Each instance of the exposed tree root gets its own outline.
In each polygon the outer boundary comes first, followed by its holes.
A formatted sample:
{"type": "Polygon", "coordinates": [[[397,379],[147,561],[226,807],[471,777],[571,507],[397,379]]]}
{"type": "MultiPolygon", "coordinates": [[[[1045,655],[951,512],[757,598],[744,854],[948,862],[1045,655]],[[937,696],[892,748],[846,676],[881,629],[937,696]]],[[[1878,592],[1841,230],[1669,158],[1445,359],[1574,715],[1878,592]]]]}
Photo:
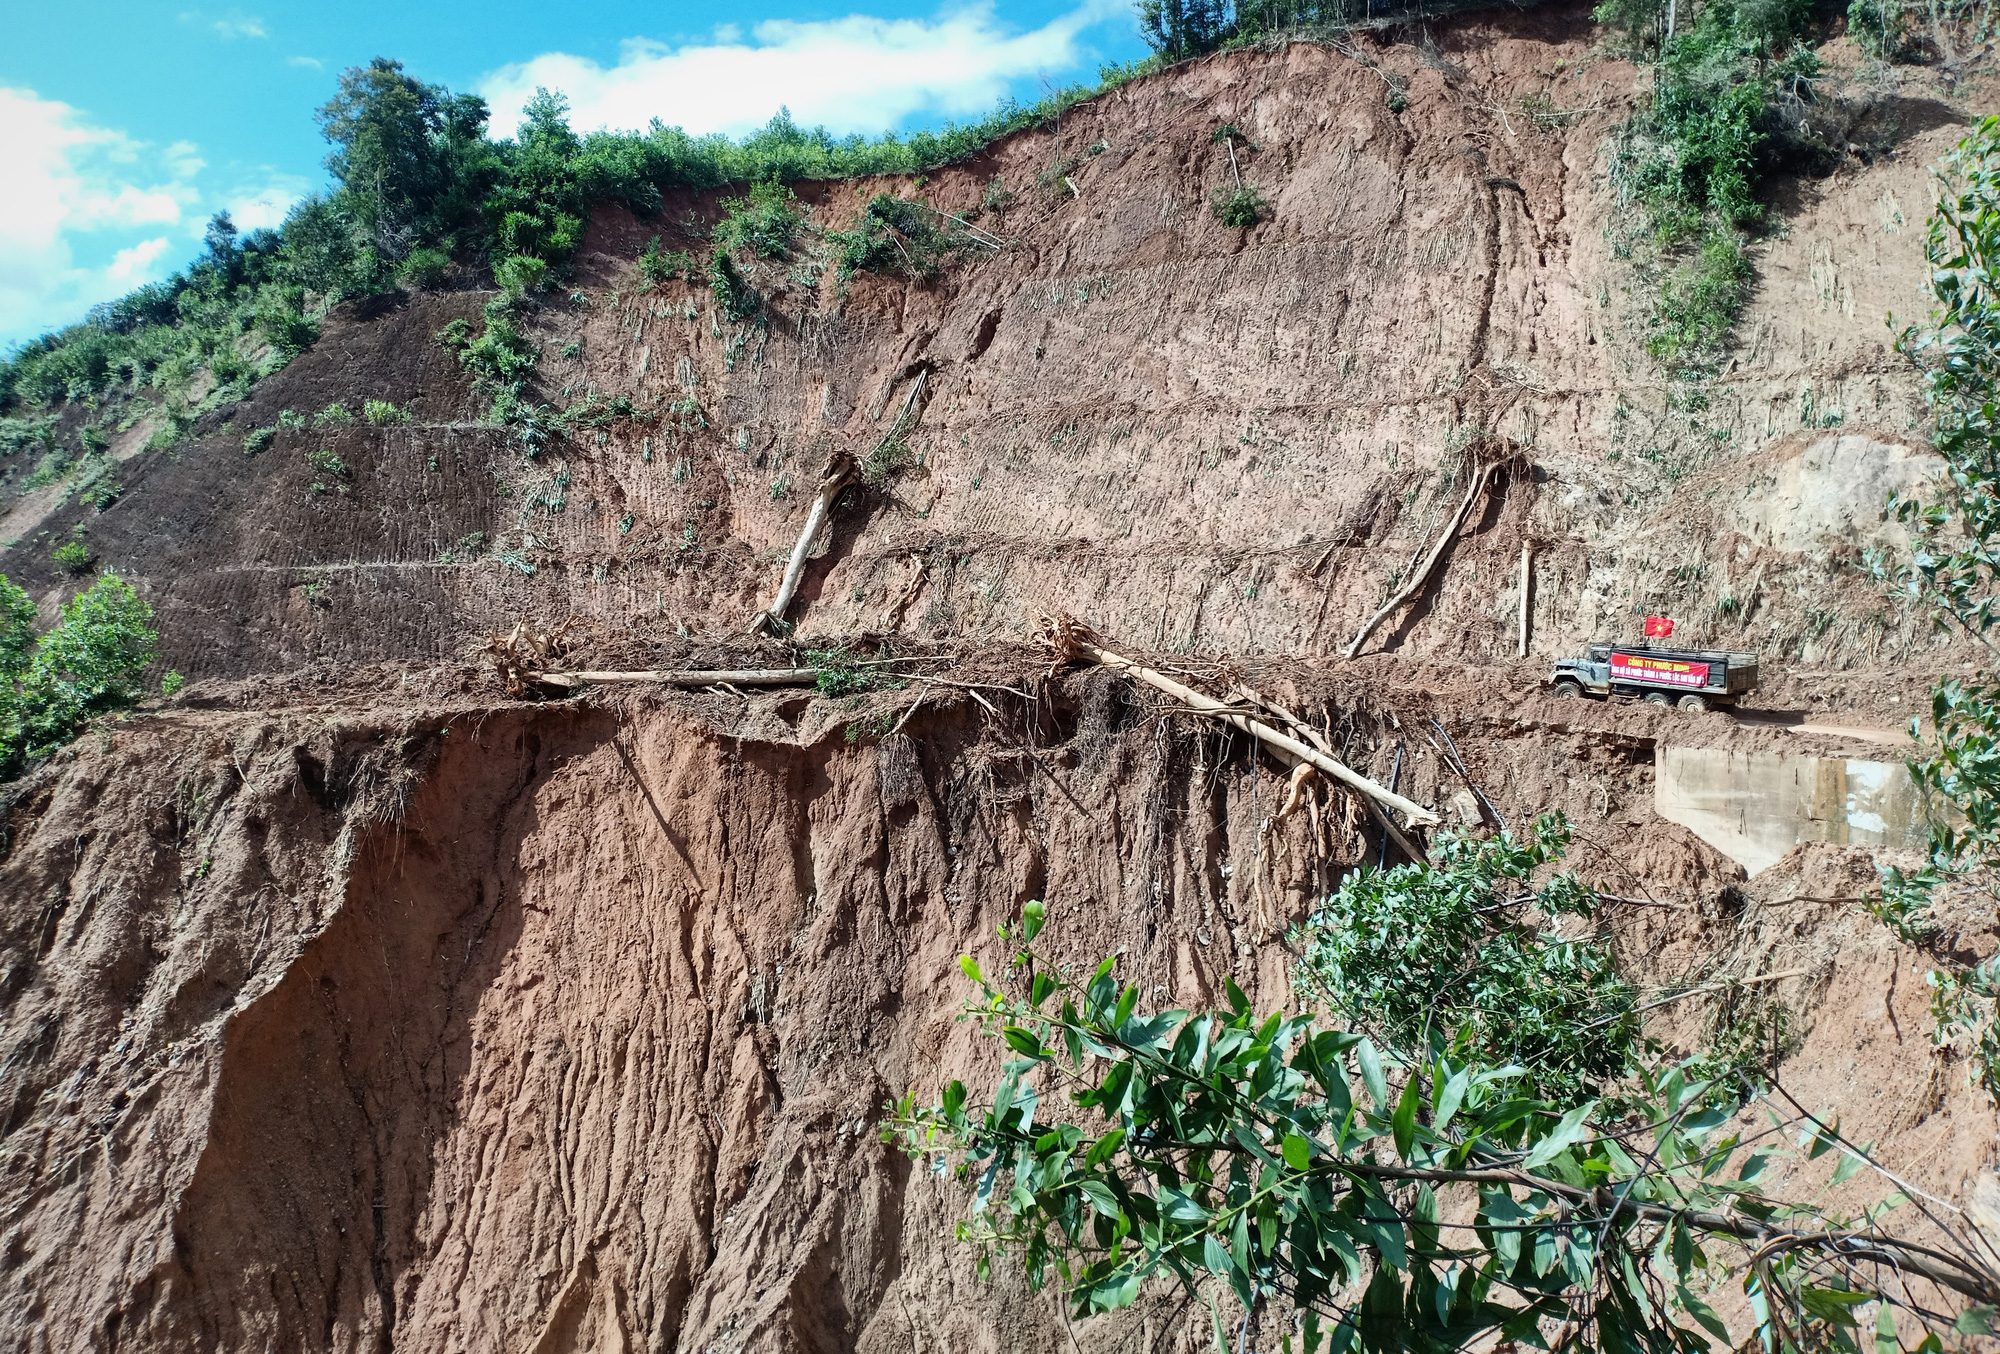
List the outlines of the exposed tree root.
{"type": "Polygon", "coordinates": [[[1283,755],[1287,763],[1305,762],[1386,808],[1402,813],[1411,824],[1436,826],[1441,820],[1428,809],[1390,791],[1348,767],[1323,750],[1245,714],[1240,709],[1196,691],[1151,668],[1100,646],[1090,632],[1065,615],[1044,620],[1044,635],[1060,656],[1066,654],[1125,672],[1179,700],[1190,709],[1216,718],[1248,733],[1283,755]]]}

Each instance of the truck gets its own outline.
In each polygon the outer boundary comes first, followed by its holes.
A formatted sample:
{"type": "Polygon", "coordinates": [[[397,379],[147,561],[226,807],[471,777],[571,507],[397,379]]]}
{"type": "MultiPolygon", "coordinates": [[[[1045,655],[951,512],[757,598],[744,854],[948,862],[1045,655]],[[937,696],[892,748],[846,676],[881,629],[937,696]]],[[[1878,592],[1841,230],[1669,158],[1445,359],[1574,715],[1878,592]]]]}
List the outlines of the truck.
{"type": "Polygon", "coordinates": [[[1757,688],[1759,656],[1754,652],[1667,649],[1648,645],[1591,644],[1584,657],[1557,660],[1544,684],[1563,698],[1633,699],[1694,712],[1731,706],[1757,688]]]}

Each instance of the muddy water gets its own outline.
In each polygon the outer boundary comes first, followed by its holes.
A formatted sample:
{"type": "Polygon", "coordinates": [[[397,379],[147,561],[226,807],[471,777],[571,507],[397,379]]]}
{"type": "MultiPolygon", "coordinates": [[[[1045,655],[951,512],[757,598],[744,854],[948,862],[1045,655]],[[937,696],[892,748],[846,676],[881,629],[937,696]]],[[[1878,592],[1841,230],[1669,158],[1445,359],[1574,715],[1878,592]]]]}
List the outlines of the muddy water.
{"type": "Polygon", "coordinates": [[[1686,827],[1755,874],[1778,860],[1796,844],[1811,842],[1900,847],[1922,846],[1926,837],[1924,801],[1903,763],[1662,746],[1655,756],[1655,810],[1660,816],[1686,827]]]}

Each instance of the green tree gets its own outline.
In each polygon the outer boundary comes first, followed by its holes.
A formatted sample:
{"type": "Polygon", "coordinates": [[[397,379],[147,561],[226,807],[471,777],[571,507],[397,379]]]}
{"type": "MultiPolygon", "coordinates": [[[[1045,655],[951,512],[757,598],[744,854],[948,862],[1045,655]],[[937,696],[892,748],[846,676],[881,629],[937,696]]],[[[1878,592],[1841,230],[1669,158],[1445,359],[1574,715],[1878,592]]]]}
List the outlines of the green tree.
{"type": "MultiPolygon", "coordinates": [[[[1911,531],[1912,555],[1897,565],[1878,557],[1876,567],[1910,603],[1926,608],[1937,621],[1987,643],[2000,615],[2000,118],[1983,118],[1947,158],[1926,240],[1934,309],[1927,323],[1902,329],[1897,347],[1922,365],[1936,425],[1935,447],[1946,463],[1933,496],[1895,500],[1896,515],[1911,531]]],[[[1941,821],[1930,830],[1928,861],[1916,872],[1888,871],[1876,913],[1914,944],[1928,944],[1936,934],[1933,905],[1948,880],[2000,900],[2000,682],[1989,669],[1969,678],[1948,678],[1933,689],[1934,744],[1909,764],[1917,783],[1962,815],[1962,822],[1941,821]]],[[[1932,974],[1938,1038],[1969,1043],[1987,1091],[2000,1099],[2000,961],[2000,955],[1970,968],[1948,967],[1932,974]]]]}
{"type": "Polygon", "coordinates": [[[60,621],[28,649],[35,609],[18,587],[0,576],[0,766],[11,772],[60,748],[93,716],[128,707],[143,694],[141,683],[145,668],[152,662],[157,635],[151,628],[152,609],[121,577],[108,572],[63,607],[60,621]]]}
{"type": "Polygon", "coordinates": [[[478,96],[458,95],[408,76],[400,62],[378,57],[365,66],[349,68],[341,74],[337,93],[316,115],[324,136],[335,146],[326,163],[341,184],[347,209],[362,228],[396,259],[414,242],[442,239],[476,221],[491,157],[484,135],[489,109],[478,96]]]}
{"type": "Polygon", "coordinates": [[[1598,1101],[1549,1101],[1530,1095],[1519,1066],[1414,1056],[1294,1014],[1259,1016],[1231,983],[1228,1010],[1141,1012],[1139,987],[1118,982],[1113,959],[1077,980],[1032,949],[1045,912],[1031,902],[1005,974],[990,980],[970,957],[960,961],[981,992],[967,1009],[1009,1053],[990,1096],[976,1099],[956,1080],[929,1106],[907,1096],[888,1113],[884,1137],[971,1187],[970,1213],[957,1227],[985,1278],[995,1257],[1014,1257],[1033,1288],[1058,1285],[1081,1317],[1130,1305],[1152,1277],[1173,1279],[1210,1308],[1218,1351],[1227,1351],[1221,1301],[1232,1294],[1245,1326],[1260,1312],[1297,1351],[1441,1354],[1480,1339],[1615,1354],[1688,1354],[1737,1342],[1706,1300],[1733,1252],[1762,1348],[1772,1354],[1859,1349],[1857,1308],[1872,1301],[1878,1349],[1897,1348],[1898,1323],[1985,1330],[2000,1281],[1967,1245],[1907,1242],[1880,1226],[1887,1207],[1846,1219],[1766,1192],[1761,1183],[1781,1156],[1836,1156],[1835,1183],[1866,1164],[1833,1125],[1809,1114],[1779,1117],[1769,1133],[1732,1130],[1733,1098],[1673,1067],[1640,1071],[1614,1112],[1598,1101]]]}
{"type": "Polygon", "coordinates": [[[1559,873],[1537,889],[1531,882],[1537,869],[1560,859],[1571,835],[1566,818],[1555,813],[1539,819],[1520,842],[1505,832],[1491,839],[1445,834],[1426,861],[1379,871],[1365,867],[1349,876],[1301,930],[1305,948],[1295,985],[1353,1023],[1378,1031],[1392,1046],[1524,1069],[1524,1084],[1547,1098],[1579,1100],[1630,1072],[1638,1030],[1634,994],[1601,944],[1545,934],[1529,921],[1594,916],[1597,898],[1575,874],[1559,873]]]}
{"type": "Polygon", "coordinates": [[[1142,36],[1155,53],[1170,61],[1176,61],[1218,49],[1236,33],[1231,0],[1140,0],[1137,10],[1142,36]]]}

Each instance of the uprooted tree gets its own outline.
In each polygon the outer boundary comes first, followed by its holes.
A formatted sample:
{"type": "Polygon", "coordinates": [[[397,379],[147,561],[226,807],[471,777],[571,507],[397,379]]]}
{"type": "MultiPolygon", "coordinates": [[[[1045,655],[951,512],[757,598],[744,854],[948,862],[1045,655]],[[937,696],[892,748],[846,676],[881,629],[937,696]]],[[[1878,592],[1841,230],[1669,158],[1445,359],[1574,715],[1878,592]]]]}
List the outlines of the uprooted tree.
{"type": "MultiPolygon", "coordinates": [[[[960,962],[981,993],[967,1008],[1010,1052],[990,1096],[978,1099],[956,1080],[929,1106],[909,1096],[891,1108],[884,1132],[972,1189],[970,1213],[958,1226],[986,1278],[995,1258],[1014,1258],[1033,1287],[1058,1286],[1081,1316],[1130,1305],[1150,1278],[1176,1280],[1209,1308],[1219,1349],[1240,1311],[1239,1350],[1254,1316],[1283,1330],[1287,1350],[1446,1351],[1493,1339],[1548,1350],[1681,1354],[1738,1344],[1707,1296],[1737,1275],[1767,1354],[1859,1348],[1865,1320],[1882,1352],[1912,1333],[1936,1351],[1939,1331],[1983,1332],[2000,1290],[1996,1258],[1941,1221],[1921,1196],[1902,1195],[1848,1218],[1763,1185],[1785,1157],[1831,1158],[1833,1185],[1871,1165],[1833,1122],[1794,1106],[1750,1127],[1744,1078],[1701,1079],[1688,1065],[1639,1058],[1625,1000],[1609,1001],[1621,1054],[1591,1070],[1606,1083],[1590,1097],[1577,1077],[1496,1058],[1478,1028],[1430,1029],[1427,1047],[1401,1047],[1285,1012],[1259,1016],[1232,982],[1228,1010],[1148,1012],[1110,958],[1085,976],[1047,962],[1033,947],[1047,914],[1029,903],[1003,974],[988,976],[970,956],[960,962]],[[1903,1203],[1930,1225],[1919,1240],[1886,1231],[1882,1219],[1903,1203]]],[[[1466,849],[1362,881],[1368,888],[1447,894],[1519,887],[1523,849],[1504,841],[1497,855],[1466,849]]],[[[1436,998],[1455,977],[1441,970],[1411,981],[1436,998]]],[[[1572,903],[1580,882],[1554,885],[1572,903]]]]}

